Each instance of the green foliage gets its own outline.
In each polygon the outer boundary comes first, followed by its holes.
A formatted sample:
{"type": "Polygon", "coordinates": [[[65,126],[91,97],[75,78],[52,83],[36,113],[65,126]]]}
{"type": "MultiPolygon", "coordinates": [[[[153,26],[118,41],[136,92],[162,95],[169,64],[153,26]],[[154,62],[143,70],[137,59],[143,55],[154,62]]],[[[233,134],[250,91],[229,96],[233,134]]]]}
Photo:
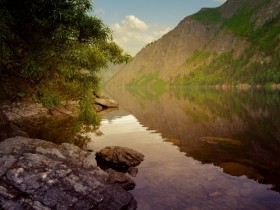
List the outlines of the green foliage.
{"type": "Polygon", "coordinates": [[[203,10],[202,10],[195,14],[191,16],[192,18],[207,24],[213,24],[217,23],[222,20],[221,11],[217,8],[208,8],[203,10]]]}
{"type": "Polygon", "coordinates": [[[250,21],[250,15],[260,7],[258,6],[251,11],[242,10],[238,12],[231,18],[224,21],[224,27],[228,30],[237,35],[246,37],[251,43],[251,46],[238,58],[234,58],[233,52],[227,52],[218,56],[214,54],[207,55],[207,52],[203,51],[195,51],[190,59],[186,60],[186,69],[191,67],[192,71],[188,74],[184,75],[179,75],[173,79],[172,84],[178,86],[190,85],[192,86],[225,84],[227,85],[234,86],[239,83],[244,84],[244,83],[252,85],[252,86],[261,85],[265,86],[280,83],[280,54],[279,43],[280,25],[279,16],[268,22],[262,27],[253,30],[254,26],[250,21]],[[212,60],[213,61],[207,63],[205,60],[209,60],[210,55],[212,60]]]}
{"type": "Polygon", "coordinates": [[[26,92],[22,91],[23,92],[18,92],[17,95],[18,97],[22,98],[26,96],[26,92]]]}
{"type": "Polygon", "coordinates": [[[79,123],[81,123],[87,125],[94,125],[94,126],[99,124],[100,122],[100,118],[97,114],[94,108],[94,104],[93,103],[94,100],[92,95],[90,91],[87,96],[88,97],[85,97],[80,100],[80,104],[81,110],[79,116],[79,123]]]}
{"type": "Polygon", "coordinates": [[[59,95],[56,93],[52,91],[46,89],[42,89],[38,91],[37,95],[37,99],[44,105],[48,107],[53,107],[57,106],[61,103],[61,99],[59,95]]]}
{"type": "Polygon", "coordinates": [[[206,52],[198,50],[196,50],[192,55],[192,57],[188,59],[187,58],[186,64],[191,65],[193,64],[194,66],[196,63],[200,63],[206,60],[210,57],[211,53],[210,52],[206,52]]]}
{"type": "Polygon", "coordinates": [[[267,23],[262,27],[257,30],[249,37],[254,46],[260,51],[264,51],[266,53],[272,54],[274,46],[275,48],[279,42],[279,38],[278,37],[280,33],[280,22],[279,20],[280,16],[278,16],[278,17],[267,23]]]}
{"type": "Polygon", "coordinates": [[[238,36],[246,36],[253,31],[254,25],[250,20],[250,14],[246,11],[241,11],[239,12],[229,19],[226,19],[224,22],[224,27],[231,32],[238,36]]]}
{"type": "Polygon", "coordinates": [[[276,55],[279,60],[280,58],[280,48],[276,49],[276,55]]]}
{"type": "MultiPolygon", "coordinates": [[[[205,64],[200,66],[196,68],[189,74],[185,76],[185,75],[178,76],[174,79],[173,84],[174,85],[213,85],[217,84],[222,83],[222,84],[227,83],[228,77],[230,75],[225,75],[228,73],[227,70],[227,65],[231,63],[232,59],[232,52],[226,52],[214,58],[210,64],[205,64]]],[[[199,53],[202,55],[207,55],[207,57],[211,54],[207,53],[199,53]]],[[[193,57],[197,57],[196,53],[195,52],[193,57]]],[[[193,60],[192,57],[191,60],[193,60]]]]}
{"type": "MultiPolygon", "coordinates": [[[[49,106],[57,105],[59,97],[68,98],[66,94],[77,97],[71,99],[88,98],[88,90],[93,91],[97,89],[100,80],[97,75],[98,71],[103,68],[107,68],[109,62],[116,63],[128,62],[131,57],[127,54],[113,41],[110,29],[98,18],[88,15],[92,8],[91,4],[91,0],[59,0],[61,1],[49,0],[32,1],[12,0],[1,0],[0,19],[1,61],[1,67],[2,73],[9,74],[16,74],[28,78],[34,85],[35,90],[45,87],[52,86],[42,91],[36,96],[45,104],[49,106]]],[[[93,120],[88,120],[87,116],[93,115],[90,110],[83,107],[84,119],[85,122],[96,122],[93,120]]]]}
{"type": "Polygon", "coordinates": [[[209,86],[220,84],[225,84],[233,86],[239,83],[246,83],[252,85],[264,85],[269,83],[278,84],[280,83],[280,61],[276,53],[272,58],[272,62],[265,62],[261,60],[254,62],[250,61],[251,56],[259,51],[254,51],[252,52],[248,52],[242,57],[238,58],[234,58],[232,52],[224,53],[216,57],[209,64],[205,64],[198,67],[193,70],[190,74],[178,76],[172,81],[172,85],[178,86],[182,86],[186,85],[191,86],[209,86]]]}

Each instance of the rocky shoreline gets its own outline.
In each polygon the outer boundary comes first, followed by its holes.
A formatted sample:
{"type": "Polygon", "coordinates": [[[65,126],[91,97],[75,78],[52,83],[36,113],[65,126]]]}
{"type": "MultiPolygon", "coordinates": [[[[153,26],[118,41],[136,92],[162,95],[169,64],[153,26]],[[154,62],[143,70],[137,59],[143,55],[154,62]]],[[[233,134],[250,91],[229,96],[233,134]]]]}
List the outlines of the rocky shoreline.
{"type": "MultiPolygon", "coordinates": [[[[108,157],[104,163],[108,165],[106,170],[102,170],[97,163],[95,151],[86,151],[72,144],[64,143],[60,145],[44,140],[33,138],[29,138],[27,133],[18,128],[15,123],[23,119],[26,119],[31,121],[41,116],[62,116],[67,115],[72,116],[77,113],[78,103],[74,102],[69,102],[58,108],[47,108],[39,104],[16,103],[0,107],[0,198],[0,209],[41,209],[45,210],[52,209],[77,209],[81,210],[92,209],[108,210],[127,209],[129,210],[137,208],[137,203],[132,194],[126,191],[134,189],[136,183],[127,174],[128,170],[131,177],[136,176],[137,170],[134,166],[138,165],[145,158],[142,154],[127,148],[118,148],[119,158],[108,161],[108,157]],[[132,165],[125,170],[115,170],[114,166],[122,164],[124,160],[131,161],[132,165]]],[[[113,99],[104,98],[98,98],[96,105],[98,112],[108,107],[117,107],[117,103],[113,99]]],[[[107,149],[104,150],[110,155],[116,153],[115,148],[107,149]]]]}
{"type": "Polygon", "coordinates": [[[42,210],[55,209],[98,209],[103,210],[108,209],[136,209],[136,202],[131,194],[116,184],[117,182],[111,181],[114,177],[100,169],[97,165],[94,153],[84,151],[77,147],[71,144],[56,145],[50,142],[37,139],[32,139],[24,137],[16,137],[7,139],[0,143],[0,209],[38,209],[42,210]]]}

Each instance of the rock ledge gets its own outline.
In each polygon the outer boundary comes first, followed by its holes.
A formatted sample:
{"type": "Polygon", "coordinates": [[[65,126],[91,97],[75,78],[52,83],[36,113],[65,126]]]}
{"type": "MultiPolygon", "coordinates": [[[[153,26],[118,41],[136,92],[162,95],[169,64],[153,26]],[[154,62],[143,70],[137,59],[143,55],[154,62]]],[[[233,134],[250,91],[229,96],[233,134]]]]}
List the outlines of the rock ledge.
{"type": "Polygon", "coordinates": [[[136,209],[136,202],[131,194],[117,186],[110,184],[109,175],[98,168],[94,159],[92,153],[84,151],[73,145],[69,144],[64,144],[60,146],[41,140],[22,137],[15,137],[0,142],[0,209],[38,209],[42,210],[57,209],[77,209],[81,210],[88,209],[106,210],[112,209],[116,210],[121,209],[136,209]]]}

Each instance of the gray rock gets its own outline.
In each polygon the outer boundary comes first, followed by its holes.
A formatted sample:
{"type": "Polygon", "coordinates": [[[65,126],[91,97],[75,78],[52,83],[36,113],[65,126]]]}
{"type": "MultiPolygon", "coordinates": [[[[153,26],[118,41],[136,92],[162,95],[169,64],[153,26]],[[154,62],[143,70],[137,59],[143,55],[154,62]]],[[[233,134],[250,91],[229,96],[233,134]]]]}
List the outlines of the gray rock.
{"type": "Polygon", "coordinates": [[[27,133],[19,129],[17,126],[10,122],[6,115],[5,115],[1,109],[0,110],[0,141],[2,141],[8,138],[18,136],[23,136],[27,137],[28,135],[27,133]]]}
{"type": "Polygon", "coordinates": [[[118,102],[112,99],[104,98],[97,98],[95,99],[95,103],[96,103],[104,107],[109,108],[114,108],[118,107],[118,102]]]}
{"type": "Polygon", "coordinates": [[[144,155],[134,150],[128,148],[115,146],[110,146],[112,147],[106,147],[98,152],[97,153],[97,158],[104,161],[108,163],[113,167],[121,167],[128,168],[136,166],[140,164],[144,159],[144,155]]]}
{"type": "Polygon", "coordinates": [[[110,168],[109,169],[105,171],[109,174],[109,183],[113,184],[114,185],[118,186],[126,190],[132,190],[134,189],[136,185],[135,182],[124,173],[116,171],[110,168]]]}
{"type": "MultiPolygon", "coordinates": [[[[45,210],[54,209],[95,209],[99,210],[114,209],[136,209],[136,202],[131,194],[127,192],[114,182],[111,176],[97,167],[92,153],[84,151],[73,145],[69,144],[64,144],[59,146],[52,143],[41,140],[22,137],[15,137],[0,142],[0,209],[41,209],[45,210]]],[[[123,188],[128,189],[128,187],[123,188]]]]}

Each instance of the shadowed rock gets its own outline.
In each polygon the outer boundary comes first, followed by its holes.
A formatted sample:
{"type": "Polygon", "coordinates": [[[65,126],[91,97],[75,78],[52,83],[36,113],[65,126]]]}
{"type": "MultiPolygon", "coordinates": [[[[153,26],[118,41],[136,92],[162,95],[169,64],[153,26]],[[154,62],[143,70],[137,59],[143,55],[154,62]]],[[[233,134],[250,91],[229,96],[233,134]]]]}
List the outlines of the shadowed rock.
{"type": "Polygon", "coordinates": [[[131,194],[119,187],[114,185],[110,175],[102,171],[96,166],[96,162],[91,152],[84,151],[73,145],[69,144],[64,144],[60,146],[42,140],[19,137],[15,137],[6,140],[0,143],[0,209],[38,209],[42,210],[57,209],[80,209],[78,210],[91,209],[103,210],[110,209],[136,209],[136,202],[131,194]]]}
{"type": "Polygon", "coordinates": [[[110,181],[108,181],[114,185],[119,186],[124,189],[127,190],[132,190],[134,189],[136,185],[135,182],[124,173],[116,171],[110,168],[109,169],[105,171],[109,174],[110,181]]]}
{"type": "Polygon", "coordinates": [[[4,140],[8,138],[18,136],[16,135],[26,136],[27,138],[28,134],[27,133],[19,129],[17,126],[10,122],[6,115],[0,109],[0,141],[4,140]]]}
{"type": "Polygon", "coordinates": [[[106,147],[98,152],[97,154],[97,158],[104,161],[108,163],[113,167],[124,168],[128,168],[136,166],[140,164],[144,159],[144,155],[134,150],[128,148],[115,146],[110,146],[112,147],[106,147]]]}

